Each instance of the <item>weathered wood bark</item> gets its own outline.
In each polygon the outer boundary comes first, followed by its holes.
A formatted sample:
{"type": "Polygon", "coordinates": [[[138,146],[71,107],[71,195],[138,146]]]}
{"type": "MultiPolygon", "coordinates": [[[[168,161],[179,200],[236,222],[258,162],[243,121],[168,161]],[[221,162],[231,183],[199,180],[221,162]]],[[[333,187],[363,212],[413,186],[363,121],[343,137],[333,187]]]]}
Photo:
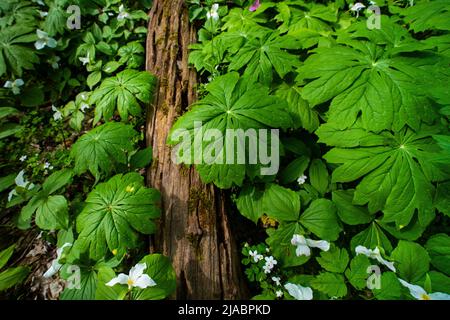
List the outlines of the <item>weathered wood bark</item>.
{"type": "Polygon", "coordinates": [[[231,233],[224,194],[211,186],[202,184],[198,175],[193,168],[188,168],[175,165],[171,160],[171,150],[166,144],[168,133],[173,123],[196,98],[197,77],[195,71],[188,67],[188,45],[196,41],[196,31],[189,23],[187,9],[183,0],[155,0],[151,11],[147,45],[147,69],[159,77],[159,86],[154,103],[149,112],[147,124],[147,143],[153,147],[155,162],[148,172],[148,181],[150,185],[160,190],[162,194],[162,214],[159,232],[155,238],[156,249],[172,259],[178,278],[177,299],[230,299],[245,298],[238,252],[231,233]]]}

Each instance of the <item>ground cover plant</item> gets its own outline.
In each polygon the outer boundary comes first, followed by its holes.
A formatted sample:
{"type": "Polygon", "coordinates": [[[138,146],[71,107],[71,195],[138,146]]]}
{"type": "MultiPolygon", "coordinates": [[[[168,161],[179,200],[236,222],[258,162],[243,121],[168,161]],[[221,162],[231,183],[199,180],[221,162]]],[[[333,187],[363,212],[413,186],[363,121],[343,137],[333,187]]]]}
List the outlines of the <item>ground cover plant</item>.
{"type": "MultiPolygon", "coordinates": [[[[193,166],[204,182],[225,191],[232,208],[231,215],[242,215],[253,231],[239,236],[239,263],[247,282],[238,284],[250,288],[250,298],[264,300],[373,300],[429,300],[450,298],[450,240],[449,236],[450,142],[449,136],[450,94],[450,8],[448,0],[306,1],[186,0],[190,25],[197,28],[197,42],[190,45],[189,66],[199,75],[198,100],[174,122],[166,144],[177,153],[180,166],[193,166]],[[270,132],[266,137],[247,135],[231,151],[220,142],[231,132],[270,132]],[[197,144],[199,126],[213,134],[197,144]],[[265,157],[252,142],[269,148],[265,157]],[[249,155],[236,162],[239,147],[249,155]],[[197,156],[206,149],[208,161],[197,156]]],[[[146,117],[161,80],[145,70],[147,27],[152,1],[86,0],[5,0],[0,3],[0,241],[0,297],[27,299],[35,277],[66,283],[55,294],[60,300],[159,300],[173,296],[178,280],[170,257],[149,252],[149,237],[158,232],[162,191],[150,188],[143,174],[157,162],[145,140],[146,117]],[[53,253],[42,273],[23,262],[23,235],[31,235],[53,253]]]]}

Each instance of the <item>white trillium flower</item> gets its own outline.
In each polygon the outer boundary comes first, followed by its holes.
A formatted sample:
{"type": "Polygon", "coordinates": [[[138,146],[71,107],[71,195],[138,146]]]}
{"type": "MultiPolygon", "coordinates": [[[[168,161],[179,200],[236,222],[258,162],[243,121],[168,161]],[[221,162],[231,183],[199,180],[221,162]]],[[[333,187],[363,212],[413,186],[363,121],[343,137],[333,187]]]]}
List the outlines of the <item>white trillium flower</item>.
{"type": "Polygon", "coordinates": [[[55,48],[57,45],[57,41],[49,36],[48,33],[45,32],[39,29],[38,28],[36,32],[38,39],[35,43],[35,48],[38,50],[44,49],[46,46],[50,48],[55,48]]]}
{"type": "Polygon", "coordinates": [[[283,291],[279,290],[277,290],[276,293],[277,298],[279,298],[283,297],[284,293],[283,295],[283,291]]]}
{"type": "Polygon", "coordinates": [[[135,287],[143,289],[157,285],[156,283],[152,278],[143,272],[147,267],[145,263],[141,263],[136,265],[132,267],[128,275],[122,273],[117,276],[107,283],[105,284],[112,287],[117,284],[128,285],[128,289],[130,290],[135,287]]]}
{"type": "Polygon", "coordinates": [[[80,57],[79,59],[83,64],[83,66],[90,63],[90,56],[89,51],[86,56],[87,57],[80,57]]]}
{"type": "Polygon", "coordinates": [[[312,300],[313,298],[313,293],[312,289],[308,287],[304,287],[300,285],[289,283],[287,283],[284,287],[292,297],[293,297],[297,300],[312,300]]]}
{"type": "Polygon", "coordinates": [[[90,109],[90,108],[89,104],[88,104],[84,102],[83,102],[80,107],[80,111],[83,113],[85,113],[86,109],[90,109]]]}
{"type": "Polygon", "coordinates": [[[26,161],[27,160],[27,156],[25,155],[22,156],[18,159],[22,162],[26,161]]]}
{"type": "Polygon", "coordinates": [[[375,259],[380,263],[384,265],[391,270],[391,271],[396,272],[396,268],[394,267],[394,263],[386,260],[381,256],[381,253],[378,247],[377,247],[373,250],[367,248],[363,246],[360,245],[355,248],[355,251],[357,255],[362,254],[368,257],[368,258],[375,259]]]}
{"type": "MultiPolygon", "coordinates": [[[[24,178],[25,171],[23,170],[21,170],[18,174],[15,179],[15,182],[16,186],[27,190],[31,190],[36,186],[32,183],[31,183],[24,178]]],[[[13,196],[17,196],[18,195],[16,189],[14,189],[9,193],[8,198],[8,202],[10,202],[12,200],[13,196]]]]}
{"type": "Polygon", "coordinates": [[[328,251],[330,248],[330,244],[328,241],[322,240],[316,241],[318,240],[307,239],[303,236],[302,235],[294,234],[293,238],[291,240],[291,244],[297,247],[296,252],[296,254],[298,257],[303,255],[308,256],[312,255],[311,254],[311,249],[309,248],[318,248],[324,251],[328,251]]]}
{"type": "Polygon", "coordinates": [[[73,245],[70,243],[65,243],[62,247],[57,249],[57,257],[52,261],[51,266],[44,274],[43,277],[46,278],[50,278],[56,274],[60,269],[62,266],[63,265],[59,263],[60,258],[61,259],[63,252],[66,247],[69,247],[73,245]]]}
{"type": "Polygon", "coordinates": [[[121,5],[119,8],[119,13],[117,18],[120,22],[121,21],[125,19],[130,18],[130,14],[127,12],[126,11],[124,5],[121,5]]]}
{"type": "Polygon", "coordinates": [[[409,289],[411,296],[418,300],[450,300],[450,295],[445,293],[438,292],[434,293],[428,293],[421,287],[417,285],[413,285],[401,279],[399,279],[400,283],[405,287],[409,289]]]}
{"type": "Polygon", "coordinates": [[[281,286],[281,282],[279,281],[281,281],[280,277],[273,277],[271,278],[273,282],[274,281],[277,286],[281,286]]]}
{"type": "Polygon", "coordinates": [[[253,259],[255,263],[256,263],[263,259],[264,257],[255,250],[256,251],[251,251],[250,249],[249,254],[253,259]]]}
{"type": "Polygon", "coordinates": [[[14,95],[16,95],[20,94],[20,86],[21,88],[24,84],[24,81],[21,79],[17,79],[13,81],[6,81],[4,85],[4,89],[5,88],[11,89],[14,95]]]}
{"type": "Polygon", "coordinates": [[[299,185],[303,185],[306,181],[307,180],[307,176],[305,175],[301,175],[303,176],[299,177],[297,181],[299,185]]]}
{"type": "Polygon", "coordinates": [[[350,9],[352,11],[357,12],[365,8],[366,6],[363,4],[359,2],[355,3],[350,9]]]}
{"type": "Polygon", "coordinates": [[[52,111],[54,112],[53,117],[55,121],[58,121],[62,119],[62,115],[61,111],[59,111],[53,104],[52,107],[52,111]]]}
{"type": "Polygon", "coordinates": [[[217,4],[213,4],[211,8],[207,13],[207,18],[208,20],[212,19],[214,20],[218,20],[219,18],[218,9],[219,11],[219,4],[215,3],[217,4]]]}
{"type": "Polygon", "coordinates": [[[359,12],[366,7],[365,5],[359,2],[357,2],[357,3],[353,5],[350,9],[352,11],[357,13],[356,17],[359,17],[359,12]]]}

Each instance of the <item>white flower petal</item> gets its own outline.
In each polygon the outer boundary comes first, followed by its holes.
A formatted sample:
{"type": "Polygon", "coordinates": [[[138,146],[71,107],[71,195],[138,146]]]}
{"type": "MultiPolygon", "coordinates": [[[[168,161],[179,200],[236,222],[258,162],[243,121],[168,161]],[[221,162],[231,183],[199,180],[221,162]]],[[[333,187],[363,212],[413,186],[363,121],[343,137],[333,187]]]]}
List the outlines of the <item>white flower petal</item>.
{"type": "Polygon", "coordinates": [[[413,285],[401,279],[399,279],[400,283],[405,287],[409,289],[411,296],[412,296],[420,301],[424,295],[427,295],[427,292],[421,287],[417,285],[413,285]]]}
{"type": "Polygon", "coordinates": [[[313,296],[313,292],[311,288],[298,285],[297,284],[287,283],[284,287],[292,297],[293,297],[297,300],[312,300],[313,296]]]}
{"type": "Polygon", "coordinates": [[[129,276],[125,274],[121,273],[116,277],[111,280],[107,283],[106,284],[107,286],[111,286],[111,287],[117,284],[128,285],[129,276]]]}
{"type": "Polygon", "coordinates": [[[377,259],[380,263],[384,265],[389,269],[394,272],[396,272],[396,269],[393,262],[388,261],[384,259],[380,256],[378,257],[377,258],[377,259]]]}
{"type": "Polygon", "coordinates": [[[297,245],[306,245],[306,240],[304,236],[302,235],[294,234],[292,239],[291,240],[291,244],[296,246],[297,245]]]}
{"type": "Polygon", "coordinates": [[[39,39],[47,39],[48,37],[48,33],[45,32],[39,29],[38,30],[37,28],[36,33],[39,39]]]}
{"type": "Polygon", "coordinates": [[[8,195],[8,202],[9,202],[11,201],[13,197],[18,195],[16,190],[14,189],[10,191],[8,195]]]}
{"type": "Polygon", "coordinates": [[[138,287],[142,289],[148,288],[149,287],[156,286],[156,282],[149,276],[147,274],[143,274],[136,280],[135,280],[133,285],[134,287],[138,287]]]}
{"type": "Polygon", "coordinates": [[[322,240],[319,241],[308,239],[306,240],[308,247],[318,248],[324,251],[328,251],[330,248],[330,244],[328,241],[322,240]]]}
{"type": "Polygon", "coordinates": [[[357,255],[362,254],[368,257],[370,257],[372,253],[372,250],[369,249],[363,246],[360,245],[355,248],[355,251],[357,255]]]}
{"type": "Polygon", "coordinates": [[[20,187],[25,188],[28,183],[24,178],[24,175],[25,171],[23,170],[21,170],[16,177],[15,180],[16,185],[20,187]]]}
{"type": "Polygon", "coordinates": [[[57,249],[57,259],[59,262],[59,258],[60,259],[65,248],[68,247],[72,246],[72,244],[70,243],[65,243],[62,247],[57,249]]]}
{"type": "Polygon", "coordinates": [[[12,88],[13,86],[13,82],[11,81],[6,81],[4,85],[4,88],[12,88]]]}
{"type": "Polygon", "coordinates": [[[144,271],[147,267],[145,263],[139,263],[141,264],[136,264],[135,266],[131,268],[129,275],[131,280],[134,282],[141,276],[143,275],[144,271]]]}
{"type": "Polygon", "coordinates": [[[40,50],[44,48],[46,44],[46,41],[45,41],[41,39],[40,39],[36,41],[35,44],[35,48],[38,50],[40,50]]]}
{"type": "Polygon", "coordinates": [[[307,245],[303,245],[299,244],[301,245],[297,245],[296,252],[297,257],[299,257],[303,255],[305,256],[309,256],[311,255],[311,251],[309,247],[307,245]]]}
{"type": "Polygon", "coordinates": [[[450,300],[450,295],[445,293],[437,292],[436,293],[432,293],[427,296],[429,296],[431,300],[450,300]]]}
{"type": "Polygon", "coordinates": [[[44,278],[50,278],[54,276],[60,269],[62,265],[57,261],[60,259],[56,258],[58,259],[53,260],[51,266],[43,275],[44,278]]]}
{"type": "Polygon", "coordinates": [[[57,41],[55,39],[51,38],[49,38],[46,44],[49,48],[53,48],[57,47],[57,41]]]}

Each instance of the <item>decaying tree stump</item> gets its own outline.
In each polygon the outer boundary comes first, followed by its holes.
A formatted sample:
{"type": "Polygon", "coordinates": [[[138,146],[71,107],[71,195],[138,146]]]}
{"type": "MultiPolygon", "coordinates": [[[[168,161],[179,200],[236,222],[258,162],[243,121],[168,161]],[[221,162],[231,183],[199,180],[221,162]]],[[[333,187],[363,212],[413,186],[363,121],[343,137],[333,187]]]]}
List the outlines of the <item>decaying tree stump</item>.
{"type": "Polygon", "coordinates": [[[151,11],[147,43],[146,63],[147,69],[159,78],[159,86],[153,105],[150,109],[147,121],[147,143],[153,147],[154,163],[148,171],[148,182],[151,186],[160,190],[162,195],[162,215],[158,233],[155,238],[155,249],[171,258],[177,274],[178,282],[176,299],[232,299],[245,298],[245,287],[241,271],[238,251],[231,232],[229,220],[226,213],[226,204],[224,194],[212,186],[203,184],[194,169],[175,165],[171,160],[171,150],[166,144],[168,133],[174,122],[196,98],[197,77],[195,71],[188,67],[188,45],[196,41],[196,31],[189,23],[188,12],[183,0],[155,0],[151,11]]]}

